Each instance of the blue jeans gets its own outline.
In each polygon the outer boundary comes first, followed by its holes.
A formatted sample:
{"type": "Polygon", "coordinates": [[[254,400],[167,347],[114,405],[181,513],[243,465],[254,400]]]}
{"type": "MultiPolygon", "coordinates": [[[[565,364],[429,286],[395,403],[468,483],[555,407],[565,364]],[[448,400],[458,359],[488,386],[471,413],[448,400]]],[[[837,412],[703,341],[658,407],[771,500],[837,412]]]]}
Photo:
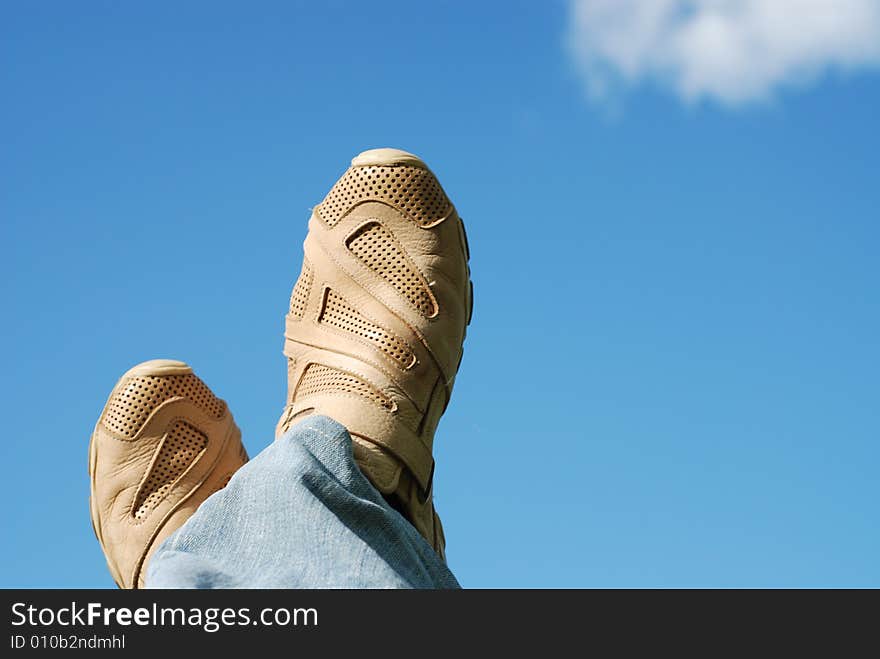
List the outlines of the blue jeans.
{"type": "Polygon", "coordinates": [[[392,508],[361,472],[353,458],[351,437],[343,426],[326,416],[307,417],[233,475],[227,486],[207,499],[189,520],[158,548],[148,566],[146,584],[148,588],[456,588],[460,586],[446,565],[410,523],[392,508]]]}

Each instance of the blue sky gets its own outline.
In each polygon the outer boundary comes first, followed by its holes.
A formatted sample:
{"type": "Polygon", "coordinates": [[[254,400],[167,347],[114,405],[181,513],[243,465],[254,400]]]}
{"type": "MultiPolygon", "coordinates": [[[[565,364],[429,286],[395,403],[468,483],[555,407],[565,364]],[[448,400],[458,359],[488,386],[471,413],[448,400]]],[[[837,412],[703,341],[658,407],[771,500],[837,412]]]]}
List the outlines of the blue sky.
{"type": "Polygon", "coordinates": [[[437,434],[436,497],[447,531],[449,563],[464,586],[880,586],[878,503],[880,328],[878,241],[880,77],[835,51],[807,72],[795,65],[730,95],[709,76],[689,95],[687,63],[673,62],[659,72],[646,65],[659,38],[638,52],[643,67],[619,72],[612,97],[596,92],[593,64],[600,57],[605,77],[627,53],[571,47],[594,33],[577,29],[565,3],[19,3],[0,7],[0,271],[3,294],[3,465],[4,542],[0,546],[0,587],[113,587],[88,520],[86,442],[116,377],[136,362],[156,357],[185,359],[232,408],[252,455],[270,443],[286,387],[282,343],[283,315],[300,260],[308,215],[357,151],[391,145],[421,154],[437,173],[468,225],[477,305],[455,394],[437,434]]]}

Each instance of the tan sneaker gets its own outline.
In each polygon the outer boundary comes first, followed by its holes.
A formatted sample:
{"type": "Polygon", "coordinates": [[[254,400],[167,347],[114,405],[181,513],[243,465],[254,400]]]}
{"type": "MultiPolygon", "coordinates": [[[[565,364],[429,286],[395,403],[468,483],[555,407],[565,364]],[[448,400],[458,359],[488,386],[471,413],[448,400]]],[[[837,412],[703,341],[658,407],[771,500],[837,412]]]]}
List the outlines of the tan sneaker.
{"type": "Polygon", "coordinates": [[[224,401],[218,399],[185,363],[168,360],[154,360],[139,364],[124,374],[113,389],[92,435],[89,452],[89,470],[91,481],[90,511],[94,530],[105,554],[111,574],[120,588],[139,588],[144,586],[145,566],[159,544],[186,521],[204,500],[227,484],[229,478],[249,459],[240,440],[241,435],[224,401]]]}
{"type": "Polygon", "coordinates": [[[368,478],[413,524],[442,557],[446,540],[432,501],[433,458],[432,447],[436,426],[448,403],[462,354],[465,332],[472,310],[472,287],[469,280],[468,249],[463,224],[434,175],[419,157],[396,149],[375,149],[359,154],[312,214],[305,243],[302,271],[292,293],[286,327],[284,354],[288,357],[288,400],[275,432],[278,437],[305,416],[323,413],[345,426],[353,437],[356,460],[368,478]]]}

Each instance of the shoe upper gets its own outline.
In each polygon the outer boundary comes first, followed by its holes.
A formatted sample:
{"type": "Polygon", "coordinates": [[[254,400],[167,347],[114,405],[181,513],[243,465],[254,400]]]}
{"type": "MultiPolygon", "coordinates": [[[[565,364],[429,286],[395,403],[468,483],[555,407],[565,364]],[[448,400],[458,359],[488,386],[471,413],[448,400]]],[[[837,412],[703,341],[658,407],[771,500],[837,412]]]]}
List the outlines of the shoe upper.
{"type": "Polygon", "coordinates": [[[113,578],[121,588],[143,587],[145,567],[154,549],[187,519],[205,499],[225,485],[234,472],[249,459],[240,440],[240,433],[224,401],[218,399],[185,363],[168,360],[156,360],[138,365],[123,375],[113,390],[98,421],[90,443],[91,513],[94,529],[103,549],[113,578]]]}
{"type": "Polygon", "coordinates": [[[301,272],[292,292],[286,326],[284,354],[288,357],[288,400],[276,431],[280,436],[302,417],[319,412],[344,424],[352,436],[356,460],[374,485],[401,507],[410,520],[442,556],[445,542],[432,502],[433,440],[436,426],[449,401],[472,308],[466,236],[458,213],[434,175],[419,157],[394,149],[378,149],[360,153],[311,215],[301,272]]]}

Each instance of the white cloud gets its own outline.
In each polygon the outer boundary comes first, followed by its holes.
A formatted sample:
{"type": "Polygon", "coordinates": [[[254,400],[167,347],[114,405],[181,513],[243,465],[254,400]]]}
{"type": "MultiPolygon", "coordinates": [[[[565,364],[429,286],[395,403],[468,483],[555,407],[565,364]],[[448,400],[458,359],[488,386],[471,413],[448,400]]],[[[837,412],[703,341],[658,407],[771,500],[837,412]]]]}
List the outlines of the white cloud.
{"type": "Polygon", "coordinates": [[[571,10],[568,44],[593,98],[606,98],[619,90],[648,80],[669,87],[688,103],[709,97],[727,105],[739,105],[768,97],[780,87],[806,84],[831,69],[846,70],[880,66],[880,0],[570,0],[571,10]]]}

